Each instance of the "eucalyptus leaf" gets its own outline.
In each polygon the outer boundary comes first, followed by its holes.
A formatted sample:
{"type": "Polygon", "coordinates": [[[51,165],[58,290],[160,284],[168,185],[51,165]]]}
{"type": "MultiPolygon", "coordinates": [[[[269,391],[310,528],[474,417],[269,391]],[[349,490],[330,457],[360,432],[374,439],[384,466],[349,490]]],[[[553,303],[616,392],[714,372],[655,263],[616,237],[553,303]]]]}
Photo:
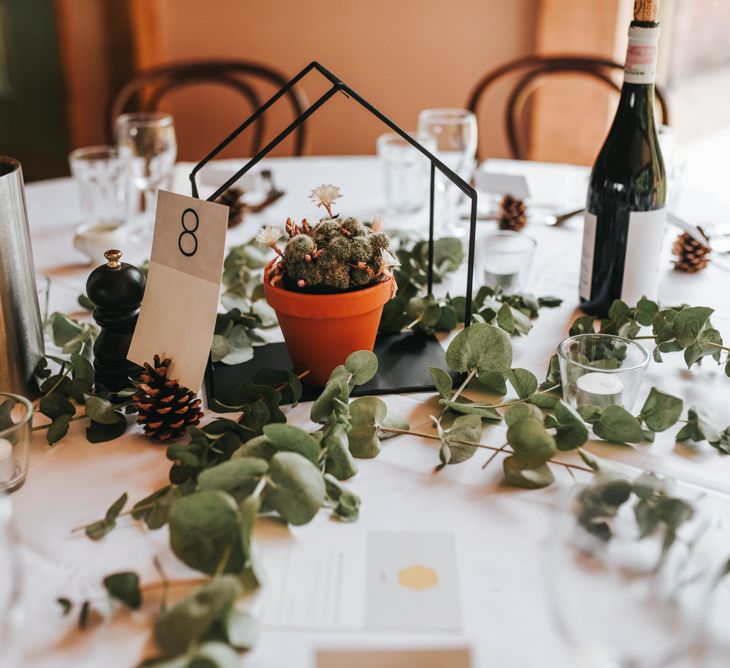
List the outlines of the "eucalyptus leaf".
{"type": "Polygon", "coordinates": [[[99,443],[114,440],[124,434],[127,428],[127,422],[125,417],[120,413],[116,413],[117,417],[117,422],[110,424],[104,424],[91,420],[86,430],[86,438],[91,443],[99,443]]]}
{"type": "Polygon", "coordinates": [[[555,404],[554,410],[558,425],[556,429],[555,441],[558,449],[563,451],[575,449],[583,445],[588,439],[589,435],[589,431],[579,413],[562,400],[555,404]]]}
{"type": "Polygon", "coordinates": [[[86,415],[99,424],[112,425],[119,423],[119,414],[110,401],[101,397],[91,395],[87,396],[85,404],[86,410],[86,415]]]}
{"type": "Polygon", "coordinates": [[[346,487],[330,474],[326,473],[324,476],[327,497],[334,505],[334,516],[338,519],[344,522],[352,522],[358,519],[360,503],[361,503],[360,497],[346,487]]]}
{"type": "Polygon", "coordinates": [[[538,390],[538,382],[536,377],[529,370],[518,368],[510,370],[507,375],[508,380],[518,395],[520,399],[525,399],[533,395],[538,390]]]}
{"type": "Polygon", "coordinates": [[[41,413],[52,420],[63,415],[67,415],[74,416],[76,409],[66,396],[58,393],[54,393],[42,397],[39,404],[39,409],[41,413]]]}
{"type": "Polygon", "coordinates": [[[313,518],[325,500],[325,485],[320,470],[304,457],[294,452],[279,452],[271,458],[269,476],[272,484],[267,489],[267,500],[283,519],[294,525],[306,524],[313,518]]]}
{"type": "Polygon", "coordinates": [[[125,506],[128,499],[127,493],[125,491],[107,510],[103,519],[86,526],[85,531],[86,535],[93,540],[98,540],[102,538],[112,530],[116,524],[116,520],[125,506]]]}
{"type": "Polygon", "coordinates": [[[296,452],[310,460],[312,463],[317,464],[320,452],[320,445],[309,433],[302,429],[291,425],[281,424],[272,424],[264,426],[263,431],[265,436],[278,450],[296,452]]]}
{"type": "Polygon", "coordinates": [[[216,572],[224,558],[228,557],[223,567],[230,572],[239,572],[243,565],[241,555],[236,553],[235,546],[238,542],[239,534],[238,530],[240,518],[237,504],[232,496],[224,492],[216,490],[204,489],[174,501],[170,507],[169,516],[170,545],[172,550],[179,559],[192,568],[210,574],[216,572]]]}
{"type": "Polygon", "coordinates": [[[236,497],[236,492],[241,491],[251,493],[259,480],[268,471],[269,465],[265,459],[250,457],[244,457],[225,461],[201,471],[198,477],[197,484],[199,490],[218,490],[229,493],[236,497]]]}
{"type": "Polygon", "coordinates": [[[464,415],[455,419],[451,427],[445,431],[445,443],[448,447],[450,455],[447,464],[457,464],[471,458],[478,449],[478,445],[469,445],[468,443],[480,444],[482,432],[482,423],[480,417],[473,415],[464,415]]]}
{"type": "Polygon", "coordinates": [[[428,371],[440,396],[445,399],[449,399],[451,395],[453,387],[453,382],[451,376],[443,369],[436,367],[429,367],[428,371]]]}
{"type": "Polygon", "coordinates": [[[546,487],[553,483],[555,479],[551,470],[547,464],[543,464],[535,466],[531,465],[527,460],[517,455],[512,455],[507,457],[503,461],[503,469],[506,483],[513,486],[526,489],[537,489],[546,487]]]}
{"type": "Polygon", "coordinates": [[[326,427],[321,442],[326,452],[325,463],[325,471],[331,474],[339,480],[345,480],[354,476],[358,470],[357,465],[349,448],[348,434],[343,424],[336,422],[326,427]]]}
{"type": "Polygon", "coordinates": [[[380,441],[377,429],[383,422],[387,415],[387,404],[377,397],[361,397],[350,403],[349,409],[351,426],[348,433],[349,449],[353,456],[359,458],[372,458],[378,455],[380,451],[380,441]]]}
{"type": "Polygon", "coordinates": [[[486,324],[476,323],[461,331],[452,341],[446,351],[446,362],[450,369],[459,372],[470,372],[476,370],[480,375],[490,371],[495,371],[506,373],[510,370],[512,361],[512,347],[508,335],[500,329],[486,324]]]}
{"type": "Polygon", "coordinates": [[[676,316],[673,321],[672,328],[672,333],[682,347],[687,347],[698,341],[701,333],[707,325],[714,310],[707,307],[685,307],[676,316]]]}
{"type": "Polygon", "coordinates": [[[338,401],[347,402],[349,398],[349,380],[352,374],[343,366],[335,367],[325,387],[317,399],[313,402],[310,413],[310,419],[314,422],[325,423],[330,415],[338,407],[338,401]]]}
{"type": "Polygon", "coordinates": [[[227,617],[240,588],[234,576],[221,576],[213,579],[184,598],[178,603],[160,615],[155,624],[155,638],[158,645],[167,655],[173,656],[185,653],[190,648],[199,644],[216,622],[221,621],[227,617]]]}
{"type": "Polygon", "coordinates": [[[542,423],[544,418],[542,411],[536,406],[525,403],[515,403],[508,408],[504,416],[505,421],[508,426],[510,426],[523,419],[529,417],[542,423]]]}
{"type": "Polygon", "coordinates": [[[115,599],[121,602],[128,608],[135,610],[141,608],[142,598],[139,577],[135,572],[120,572],[106,576],[103,580],[103,584],[110,596],[115,599]]]}
{"type": "Polygon", "coordinates": [[[660,391],[653,386],[640,412],[639,419],[643,420],[647,427],[653,431],[658,432],[664,431],[674,425],[678,421],[683,409],[683,401],[679,398],[673,396],[660,391]]]}
{"type": "Polygon", "coordinates": [[[378,366],[377,356],[370,351],[363,350],[352,353],[348,356],[345,362],[345,367],[352,375],[352,382],[356,385],[361,385],[366,383],[374,377],[377,372],[378,366]]]}
{"type": "Polygon", "coordinates": [[[537,468],[553,457],[557,451],[555,439],[548,433],[541,422],[533,418],[528,417],[520,420],[509,426],[507,433],[507,441],[512,447],[520,466],[533,469],[537,468]]]}
{"type": "Polygon", "coordinates": [[[645,439],[645,435],[638,419],[632,415],[624,408],[618,405],[610,405],[602,410],[599,420],[593,424],[593,431],[598,437],[608,441],[619,443],[638,443],[645,439]]]}
{"type": "Polygon", "coordinates": [[[479,374],[477,377],[478,382],[487,390],[496,394],[503,395],[507,393],[507,378],[505,372],[489,371],[479,374]]]}
{"type": "Polygon", "coordinates": [[[53,420],[49,427],[46,435],[48,444],[51,445],[61,440],[68,432],[72,415],[68,414],[62,414],[53,420]]]}

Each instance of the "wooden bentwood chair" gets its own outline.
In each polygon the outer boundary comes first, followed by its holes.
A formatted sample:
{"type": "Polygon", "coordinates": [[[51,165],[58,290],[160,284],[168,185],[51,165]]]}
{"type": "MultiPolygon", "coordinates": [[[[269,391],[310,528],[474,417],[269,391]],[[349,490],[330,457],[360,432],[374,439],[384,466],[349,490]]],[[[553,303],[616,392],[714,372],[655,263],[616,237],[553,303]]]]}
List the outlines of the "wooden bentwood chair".
{"type": "MultiPolygon", "coordinates": [[[[611,76],[612,72],[624,69],[624,65],[604,58],[572,55],[555,55],[553,56],[530,56],[505,63],[485,75],[476,85],[468,98],[467,107],[470,111],[476,113],[482,97],[492,86],[508,76],[514,76],[515,80],[504,111],[504,126],[512,158],[524,159],[527,153],[524,141],[520,141],[518,132],[527,102],[536,89],[542,78],[552,75],[570,73],[581,74],[602,82],[617,91],[622,88],[611,76]]],[[[660,121],[664,124],[669,125],[669,110],[664,94],[657,86],[656,96],[660,113],[660,121]]]]}
{"type": "MultiPolygon", "coordinates": [[[[159,109],[162,99],[173,90],[200,84],[216,84],[231,88],[243,97],[252,114],[267,98],[261,99],[253,84],[257,82],[268,82],[277,89],[287,84],[288,78],[273,68],[252,62],[236,60],[211,60],[179,63],[172,65],[151,68],[140,72],[117,93],[111,108],[111,121],[112,127],[117,116],[126,111],[153,111],[159,109]]],[[[308,106],[307,98],[302,91],[295,87],[285,94],[294,117],[299,116],[308,106]]],[[[252,156],[262,149],[265,133],[265,114],[252,124],[252,156]]],[[[294,155],[300,156],[304,153],[306,136],[305,124],[301,124],[294,132],[294,155]]]]}

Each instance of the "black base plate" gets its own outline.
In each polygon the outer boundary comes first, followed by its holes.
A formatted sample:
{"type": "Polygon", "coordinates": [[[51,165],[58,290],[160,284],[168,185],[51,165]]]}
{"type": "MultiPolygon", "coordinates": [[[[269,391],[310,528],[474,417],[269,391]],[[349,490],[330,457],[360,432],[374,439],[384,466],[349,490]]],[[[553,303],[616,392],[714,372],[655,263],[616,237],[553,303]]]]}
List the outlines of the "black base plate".
{"type": "MultiPolygon", "coordinates": [[[[411,332],[396,334],[381,334],[377,337],[374,350],[379,362],[377,375],[369,382],[353,389],[352,396],[383,394],[397,394],[414,392],[433,391],[435,387],[428,371],[429,367],[444,367],[444,350],[435,337],[411,332]]],[[[224,403],[229,392],[242,383],[251,379],[258,370],[265,368],[292,369],[291,361],[285,343],[272,343],[255,348],[253,360],[237,365],[209,364],[206,376],[206,390],[209,402],[214,398],[224,403]]],[[[303,401],[312,401],[319,395],[322,388],[311,386],[303,382],[303,401]]]]}

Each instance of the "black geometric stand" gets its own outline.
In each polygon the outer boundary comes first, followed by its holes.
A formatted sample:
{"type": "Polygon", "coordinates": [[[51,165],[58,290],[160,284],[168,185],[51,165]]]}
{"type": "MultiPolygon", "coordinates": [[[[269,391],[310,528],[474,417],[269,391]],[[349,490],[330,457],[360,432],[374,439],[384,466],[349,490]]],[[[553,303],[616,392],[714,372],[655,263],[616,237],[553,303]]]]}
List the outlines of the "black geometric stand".
{"type": "MultiPolygon", "coordinates": [[[[303,69],[238,127],[226,137],[192,169],[190,176],[192,196],[199,198],[196,176],[203,166],[215,157],[288,91],[311,72],[317,72],[332,85],[325,92],[214,192],[207,200],[214,201],[269,153],[292,132],[336,95],[341,94],[369,112],[424,156],[430,164],[427,293],[432,294],[434,275],[434,199],[436,172],[440,173],[470,200],[470,220],[467,256],[466,296],[464,326],[468,326],[471,321],[477,209],[477,191],[421,144],[330,71],[315,61],[303,69]]],[[[379,360],[378,374],[369,384],[357,388],[353,394],[379,394],[424,391],[435,389],[428,372],[428,366],[444,366],[444,351],[433,336],[405,332],[400,334],[379,336],[374,350],[379,360]]],[[[234,387],[251,378],[259,368],[291,368],[291,362],[284,344],[269,344],[254,349],[254,359],[244,364],[235,366],[209,363],[206,373],[206,389],[209,401],[216,399],[225,403],[225,396],[234,387]]],[[[317,397],[319,389],[310,387],[306,390],[304,400],[317,397]]]]}
{"type": "MultiPolygon", "coordinates": [[[[374,350],[378,360],[378,374],[367,384],[354,388],[352,396],[431,391],[436,390],[428,371],[429,367],[444,367],[444,349],[435,337],[411,332],[405,332],[398,334],[382,334],[377,337],[374,350]]],[[[269,344],[256,348],[254,358],[248,362],[236,365],[213,364],[206,377],[206,389],[209,402],[213,397],[225,403],[228,393],[238,385],[251,379],[257,371],[264,368],[291,369],[292,365],[286,346],[283,342],[269,344]]],[[[311,401],[318,397],[321,389],[307,384],[304,379],[302,401],[311,401]]]]}

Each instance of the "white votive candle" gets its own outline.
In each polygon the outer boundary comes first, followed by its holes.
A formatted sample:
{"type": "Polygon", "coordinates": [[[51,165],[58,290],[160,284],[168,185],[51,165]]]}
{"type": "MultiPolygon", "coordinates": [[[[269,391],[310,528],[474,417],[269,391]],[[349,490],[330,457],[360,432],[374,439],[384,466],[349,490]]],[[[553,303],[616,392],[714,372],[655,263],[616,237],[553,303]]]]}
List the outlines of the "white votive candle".
{"type": "Polygon", "coordinates": [[[597,372],[589,372],[577,378],[576,383],[577,388],[576,397],[576,403],[578,406],[585,405],[594,405],[602,408],[607,406],[621,403],[621,399],[624,388],[623,382],[618,378],[616,374],[612,374],[597,372]]]}
{"type": "Polygon", "coordinates": [[[15,470],[13,455],[13,447],[11,442],[6,439],[0,438],[0,483],[5,482],[9,482],[13,478],[15,470]]]}

